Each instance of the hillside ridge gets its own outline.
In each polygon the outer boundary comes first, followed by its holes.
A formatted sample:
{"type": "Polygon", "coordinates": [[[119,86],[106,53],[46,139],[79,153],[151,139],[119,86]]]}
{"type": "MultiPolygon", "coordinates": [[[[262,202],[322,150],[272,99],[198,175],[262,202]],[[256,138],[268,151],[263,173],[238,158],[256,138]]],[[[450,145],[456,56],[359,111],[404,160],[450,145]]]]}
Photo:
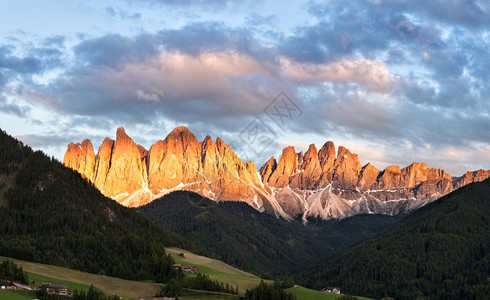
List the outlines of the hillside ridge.
{"type": "Polygon", "coordinates": [[[414,212],[386,231],[346,249],[333,254],[320,261],[312,271],[306,271],[301,282],[307,286],[319,289],[326,285],[339,286],[348,293],[361,294],[378,299],[386,294],[398,299],[414,299],[418,298],[437,299],[487,299],[490,292],[488,281],[490,274],[490,178],[482,182],[473,183],[455,191],[414,212]]]}
{"type": "Polygon", "coordinates": [[[0,255],[26,260],[76,269],[92,273],[108,275],[127,279],[167,281],[171,272],[172,258],[165,252],[164,247],[180,245],[184,247],[190,247],[183,238],[154,224],[147,218],[135,211],[123,206],[104,196],[92,185],[81,178],[79,174],[39,151],[35,151],[0,130],[0,220],[0,255]]]}

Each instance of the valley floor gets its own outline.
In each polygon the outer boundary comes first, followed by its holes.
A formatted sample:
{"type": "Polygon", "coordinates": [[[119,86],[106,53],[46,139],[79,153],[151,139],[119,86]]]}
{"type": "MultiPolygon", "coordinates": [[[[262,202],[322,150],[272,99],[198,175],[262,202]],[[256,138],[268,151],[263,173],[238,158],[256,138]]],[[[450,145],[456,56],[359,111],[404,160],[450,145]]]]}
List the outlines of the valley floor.
{"type": "MultiPolygon", "coordinates": [[[[86,273],[70,269],[4,257],[0,257],[0,261],[8,259],[14,262],[28,272],[29,281],[39,285],[44,282],[49,282],[68,286],[70,291],[76,290],[88,290],[92,284],[107,295],[117,295],[124,299],[151,299],[160,290],[161,286],[155,283],[132,281],[100,275],[86,273]]],[[[235,286],[238,284],[240,296],[244,294],[246,289],[253,288],[259,284],[261,279],[254,275],[228,265],[218,260],[202,256],[177,248],[167,248],[166,251],[171,254],[177,263],[196,266],[199,272],[208,275],[212,279],[235,286]]],[[[285,290],[296,296],[298,300],[330,300],[337,299],[340,295],[313,290],[298,286],[285,290]]],[[[240,299],[236,295],[202,294],[193,296],[183,296],[178,298],[186,300],[215,299],[227,300],[240,299]]],[[[13,292],[0,290],[0,300],[22,300],[33,299],[35,292],[23,293],[32,297],[23,296],[19,291],[13,292]]],[[[368,300],[370,298],[356,297],[360,300],[368,300]]]]}
{"type": "Polygon", "coordinates": [[[209,275],[210,279],[217,280],[221,282],[227,283],[234,287],[237,285],[239,286],[239,293],[243,295],[246,289],[252,288],[256,286],[260,283],[261,279],[254,275],[233,267],[218,260],[194,254],[185,250],[176,248],[166,248],[166,251],[170,253],[176,262],[185,265],[192,265],[196,266],[199,272],[209,275]],[[180,256],[180,252],[184,254],[184,257],[180,256]]]}
{"type": "Polygon", "coordinates": [[[142,297],[147,297],[155,295],[161,288],[154,283],[133,281],[125,280],[117,278],[100,275],[86,273],[70,269],[55,266],[29,262],[10,258],[0,257],[0,260],[8,259],[15,262],[17,265],[22,266],[23,270],[28,272],[29,278],[29,282],[33,280],[37,283],[56,281],[57,284],[63,284],[68,286],[70,290],[78,289],[79,290],[87,290],[92,284],[106,294],[111,295],[115,294],[127,299],[138,299],[142,297]]]}
{"type": "MultiPolygon", "coordinates": [[[[302,299],[307,300],[334,300],[340,297],[342,295],[340,295],[333,293],[324,292],[316,290],[305,288],[301,286],[295,286],[293,287],[285,290],[288,292],[292,294],[297,297],[298,300],[302,299]]],[[[359,300],[371,300],[373,299],[362,297],[357,296],[355,297],[359,300]]]]}

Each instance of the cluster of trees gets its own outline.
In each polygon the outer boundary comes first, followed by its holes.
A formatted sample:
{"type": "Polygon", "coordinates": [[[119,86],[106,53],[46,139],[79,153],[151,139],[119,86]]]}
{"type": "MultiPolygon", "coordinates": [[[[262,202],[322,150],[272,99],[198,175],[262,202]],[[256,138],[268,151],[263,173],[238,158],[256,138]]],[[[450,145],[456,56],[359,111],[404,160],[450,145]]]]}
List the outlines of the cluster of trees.
{"type": "Polygon", "coordinates": [[[98,290],[92,285],[91,286],[88,291],[89,292],[75,290],[71,298],[73,300],[118,300],[121,298],[117,296],[116,295],[110,296],[108,296],[98,290]]]}
{"type": "Polygon", "coordinates": [[[278,300],[295,300],[296,298],[295,296],[285,291],[283,287],[279,281],[276,281],[272,284],[268,284],[261,280],[261,283],[256,287],[252,289],[247,289],[245,294],[244,299],[249,300],[259,300],[263,299],[278,300]]]}
{"type": "Polygon", "coordinates": [[[193,251],[197,253],[222,260],[229,264],[256,274],[271,273],[274,277],[287,273],[291,274],[303,270],[305,265],[312,265],[338,247],[343,248],[363,238],[388,227],[398,220],[397,218],[377,215],[359,216],[339,221],[310,220],[305,226],[300,220],[288,221],[270,214],[259,212],[245,203],[228,201],[217,203],[192,192],[186,191],[176,191],[152,202],[145,206],[137,209],[156,223],[184,237],[195,247],[193,251]]]}
{"type": "Polygon", "coordinates": [[[23,271],[23,270],[22,266],[18,267],[15,263],[9,260],[4,260],[0,265],[0,278],[6,280],[11,281],[20,282],[24,284],[28,284],[29,281],[27,272],[23,271]]]}
{"type": "Polygon", "coordinates": [[[185,288],[201,290],[220,292],[228,293],[233,294],[238,294],[238,286],[235,288],[227,283],[226,285],[222,282],[220,283],[219,281],[210,279],[208,275],[199,273],[197,273],[196,277],[185,277],[182,282],[185,288]]]}
{"type": "Polygon", "coordinates": [[[490,276],[490,179],[480,183],[475,183],[462,188],[418,210],[384,233],[331,256],[321,262],[313,273],[306,274],[301,280],[304,285],[319,289],[326,286],[338,286],[352,294],[364,295],[375,298],[380,298],[386,293],[397,299],[415,299],[419,298],[442,299],[483,299],[490,294],[490,286],[487,281],[490,276]]]}
{"type": "Polygon", "coordinates": [[[281,282],[281,287],[285,289],[290,288],[294,286],[294,278],[292,276],[288,276],[286,274],[281,282]]]}
{"type": "Polygon", "coordinates": [[[196,276],[185,276],[179,269],[179,275],[169,281],[160,291],[156,296],[158,297],[163,296],[175,297],[176,296],[182,295],[183,288],[189,289],[209,291],[226,293],[231,294],[238,294],[238,284],[236,287],[230,286],[227,282],[226,286],[223,282],[220,283],[219,281],[210,279],[208,275],[199,273],[196,274],[196,276]]]}
{"type": "Polygon", "coordinates": [[[176,297],[181,295],[182,293],[183,286],[181,280],[180,280],[176,278],[171,278],[167,283],[160,291],[160,292],[156,294],[156,297],[160,297],[164,296],[171,297],[176,297]]]}
{"type": "MultiPolygon", "coordinates": [[[[25,161],[26,157],[30,154],[29,148],[25,146],[19,141],[7,135],[4,131],[0,130],[0,179],[3,176],[8,176],[14,174],[18,171],[18,166],[19,162],[25,161]]],[[[4,182],[2,179],[0,182],[4,182]]]]}
{"type": "Polygon", "coordinates": [[[177,235],[161,228],[133,209],[126,208],[107,198],[77,173],[64,167],[58,161],[49,158],[40,151],[33,152],[29,147],[22,146],[20,142],[0,131],[0,178],[3,185],[0,189],[0,220],[0,255],[37,262],[76,269],[92,273],[101,274],[134,280],[154,280],[158,282],[167,282],[171,277],[171,272],[174,261],[165,251],[164,246],[175,246],[188,247],[187,242],[177,235]]]}

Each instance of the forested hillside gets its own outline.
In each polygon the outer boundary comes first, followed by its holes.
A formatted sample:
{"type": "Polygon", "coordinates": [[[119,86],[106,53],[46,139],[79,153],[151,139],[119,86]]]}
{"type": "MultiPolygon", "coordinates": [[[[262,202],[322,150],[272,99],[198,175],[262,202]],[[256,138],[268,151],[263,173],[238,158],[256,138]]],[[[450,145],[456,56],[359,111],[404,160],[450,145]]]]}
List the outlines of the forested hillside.
{"type": "Polygon", "coordinates": [[[399,218],[377,215],[361,215],[337,221],[328,221],[313,219],[305,225],[299,220],[288,221],[270,214],[259,212],[244,202],[221,202],[217,203],[192,192],[182,191],[176,191],[138,209],[156,223],[170,230],[183,236],[202,254],[220,259],[227,263],[260,275],[267,273],[280,276],[301,271],[307,266],[313,265],[317,260],[336,249],[344,248],[379,231],[387,228],[396,222],[399,218]]]}
{"type": "Polygon", "coordinates": [[[470,184],[416,211],[386,232],[326,258],[300,282],[309,286],[320,289],[326,286],[340,286],[345,292],[379,298],[386,293],[397,299],[415,299],[419,297],[427,297],[431,299],[488,299],[490,292],[490,179],[483,182],[470,184]]]}
{"type": "Polygon", "coordinates": [[[151,279],[164,282],[168,278],[173,260],[165,253],[164,246],[172,246],[185,245],[185,241],[176,235],[162,229],[140,214],[105,197],[77,173],[61,165],[58,161],[49,158],[39,150],[35,152],[0,130],[0,255],[37,262],[62,266],[89,272],[130,279],[151,279]]]}

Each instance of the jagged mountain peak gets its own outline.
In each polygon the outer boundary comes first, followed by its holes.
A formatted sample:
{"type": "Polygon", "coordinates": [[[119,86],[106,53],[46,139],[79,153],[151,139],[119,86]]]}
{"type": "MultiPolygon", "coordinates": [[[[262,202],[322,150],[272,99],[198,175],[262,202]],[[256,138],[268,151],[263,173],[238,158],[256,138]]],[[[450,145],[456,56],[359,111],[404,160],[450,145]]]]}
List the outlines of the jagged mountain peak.
{"type": "Polygon", "coordinates": [[[168,140],[172,140],[172,139],[181,141],[184,144],[194,143],[198,143],[196,136],[186,127],[184,126],[181,126],[177,127],[169,133],[165,139],[168,140]]]}
{"type": "Polygon", "coordinates": [[[130,137],[126,134],[124,127],[118,127],[116,131],[116,140],[119,139],[125,139],[130,137]]]}
{"type": "Polygon", "coordinates": [[[320,148],[319,152],[319,156],[323,158],[323,157],[330,156],[335,156],[335,146],[333,142],[332,141],[328,141],[320,148]]]}
{"type": "Polygon", "coordinates": [[[315,144],[310,144],[307,151],[306,152],[304,156],[304,158],[305,160],[310,158],[310,157],[314,156],[318,157],[318,151],[315,144]]]}
{"type": "Polygon", "coordinates": [[[221,153],[226,147],[230,147],[219,137],[217,137],[215,143],[220,151],[221,153]]]}
{"type": "Polygon", "coordinates": [[[276,159],[275,159],[273,155],[260,169],[259,172],[261,176],[263,182],[268,182],[271,175],[274,170],[276,169],[277,165],[276,159]]]}
{"type": "Polygon", "coordinates": [[[210,135],[206,135],[206,136],[202,142],[202,144],[215,144],[215,143],[210,135]]]}

